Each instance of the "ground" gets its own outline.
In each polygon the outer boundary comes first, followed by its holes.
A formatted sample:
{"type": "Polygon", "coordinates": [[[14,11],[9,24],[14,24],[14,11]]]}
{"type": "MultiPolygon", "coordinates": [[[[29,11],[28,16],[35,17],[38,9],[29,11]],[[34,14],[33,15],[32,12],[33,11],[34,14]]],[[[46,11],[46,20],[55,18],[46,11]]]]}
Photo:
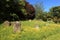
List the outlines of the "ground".
{"type": "Polygon", "coordinates": [[[14,33],[13,31],[13,27],[11,26],[9,27],[3,26],[1,23],[0,28],[0,40],[60,40],[60,24],[56,24],[53,22],[46,22],[39,20],[30,20],[28,21],[21,21],[21,30],[22,28],[21,32],[18,32],[14,33]]]}

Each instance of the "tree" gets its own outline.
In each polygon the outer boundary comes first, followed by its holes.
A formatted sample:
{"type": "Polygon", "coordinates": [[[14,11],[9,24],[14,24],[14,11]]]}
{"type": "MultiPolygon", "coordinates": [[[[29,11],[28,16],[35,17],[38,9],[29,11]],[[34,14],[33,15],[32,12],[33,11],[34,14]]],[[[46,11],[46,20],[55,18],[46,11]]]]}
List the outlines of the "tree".
{"type": "Polygon", "coordinates": [[[36,19],[41,19],[43,15],[42,16],[43,12],[43,6],[42,2],[38,2],[40,3],[36,3],[35,6],[36,13],[35,16],[36,14],[36,19]]]}
{"type": "Polygon", "coordinates": [[[29,4],[25,0],[0,0],[0,21],[5,21],[5,20],[12,21],[13,20],[13,21],[15,20],[18,19],[18,20],[23,20],[27,18],[28,19],[28,15],[27,14],[31,14],[31,17],[34,17],[34,15],[33,15],[35,11],[35,10],[32,10],[33,9],[35,8],[32,6],[30,4],[26,6],[26,4],[29,4]],[[29,12],[28,10],[30,10],[29,12]],[[29,6],[30,6],[30,7],[29,6]],[[28,8],[28,9],[27,9],[28,8]],[[31,8],[32,8],[32,9],[31,8]],[[31,11],[32,10],[32,11],[31,11]],[[28,11],[28,12],[27,11],[28,11]],[[34,12],[33,11],[34,11],[34,12]],[[33,16],[32,15],[33,15],[33,16]],[[14,20],[13,19],[14,19],[14,20]]]}
{"type": "Polygon", "coordinates": [[[35,17],[35,8],[33,7],[34,6],[25,1],[25,10],[26,8],[27,19],[34,19],[35,17]]]}
{"type": "Polygon", "coordinates": [[[7,20],[12,20],[12,15],[10,14],[17,13],[15,12],[19,10],[18,7],[19,9],[18,5],[18,1],[14,0],[0,0],[0,12],[1,18],[0,19],[4,21],[7,20]],[[15,1],[16,1],[16,2],[15,3],[15,1]]]}
{"type": "Polygon", "coordinates": [[[60,6],[56,6],[58,7],[54,7],[50,9],[51,14],[54,18],[55,16],[59,18],[60,18],[60,6]]]}
{"type": "Polygon", "coordinates": [[[60,18],[60,6],[56,6],[58,7],[52,7],[50,10],[51,14],[53,17],[54,22],[58,22],[60,18]]]}

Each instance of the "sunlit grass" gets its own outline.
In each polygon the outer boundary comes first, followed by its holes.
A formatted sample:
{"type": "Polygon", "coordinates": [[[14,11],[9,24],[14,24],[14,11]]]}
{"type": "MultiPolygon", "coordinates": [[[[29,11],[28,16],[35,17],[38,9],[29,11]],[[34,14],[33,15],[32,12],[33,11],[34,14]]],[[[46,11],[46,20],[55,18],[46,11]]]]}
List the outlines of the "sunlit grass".
{"type": "Polygon", "coordinates": [[[22,27],[22,30],[23,31],[14,33],[13,30],[13,26],[7,27],[5,25],[5,27],[2,25],[0,25],[0,39],[3,40],[59,40],[60,38],[60,24],[56,24],[52,22],[48,23],[50,22],[45,22],[37,20],[34,20],[30,21],[21,21],[22,26],[21,24],[22,27]],[[37,27],[36,29],[36,25],[39,25],[38,29],[37,27]]]}

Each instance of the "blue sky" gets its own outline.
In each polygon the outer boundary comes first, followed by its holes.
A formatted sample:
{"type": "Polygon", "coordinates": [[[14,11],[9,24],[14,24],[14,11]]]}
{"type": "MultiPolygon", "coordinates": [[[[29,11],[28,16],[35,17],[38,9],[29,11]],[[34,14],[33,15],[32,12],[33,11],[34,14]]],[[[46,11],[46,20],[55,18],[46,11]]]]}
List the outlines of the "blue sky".
{"type": "Polygon", "coordinates": [[[49,11],[50,8],[56,6],[60,6],[60,0],[27,0],[29,3],[33,5],[40,2],[43,2],[44,10],[45,11],[49,11]]]}

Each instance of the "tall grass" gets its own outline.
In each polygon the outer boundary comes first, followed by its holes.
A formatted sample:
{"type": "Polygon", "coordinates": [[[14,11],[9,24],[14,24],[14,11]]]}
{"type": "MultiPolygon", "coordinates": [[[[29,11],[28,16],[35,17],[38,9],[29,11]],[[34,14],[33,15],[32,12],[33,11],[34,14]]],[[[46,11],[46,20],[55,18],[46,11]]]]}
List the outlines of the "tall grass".
{"type": "Polygon", "coordinates": [[[39,21],[35,20],[30,21],[32,22],[28,21],[21,21],[22,26],[21,24],[22,27],[22,30],[19,34],[18,32],[16,33],[13,32],[13,27],[12,26],[8,27],[5,26],[5,27],[2,25],[0,25],[0,40],[59,40],[60,38],[60,25],[58,24],[56,24],[52,22],[45,22],[41,21],[37,20],[39,21]],[[38,30],[35,26],[36,24],[40,26],[39,27],[38,30]]]}

